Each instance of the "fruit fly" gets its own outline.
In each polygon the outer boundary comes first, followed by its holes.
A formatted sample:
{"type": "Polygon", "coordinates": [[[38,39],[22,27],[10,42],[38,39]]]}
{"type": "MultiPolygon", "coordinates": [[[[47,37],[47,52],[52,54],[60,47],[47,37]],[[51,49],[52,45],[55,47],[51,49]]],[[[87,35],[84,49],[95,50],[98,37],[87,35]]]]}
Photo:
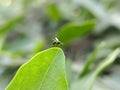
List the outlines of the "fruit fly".
{"type": "Polygon", "coordinates": [[[55,47],[63,45],[63,43],[61,41],[60,42],[56,36],[53,40],[53,44],[55,47]]]}

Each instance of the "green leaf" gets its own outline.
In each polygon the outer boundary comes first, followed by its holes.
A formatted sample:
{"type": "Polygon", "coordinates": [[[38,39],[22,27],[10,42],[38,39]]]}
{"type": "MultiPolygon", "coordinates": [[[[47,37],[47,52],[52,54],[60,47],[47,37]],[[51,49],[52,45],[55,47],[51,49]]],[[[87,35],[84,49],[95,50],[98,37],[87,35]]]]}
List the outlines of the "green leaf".
{"type": "Polygon", "coordinates": [[[120,54],[120,49],[119,48],[117,49],[111,54],[102,62],[101,63],[95,71],[94,71],[92,76],[93,76],[92,82],[91,83],[90,88],[91,90],[93,85],[95,81],[95,80],[97,77],[103,70],[114,62],[119,54],[120,54]]]}
{"type": "Polygon", "coordinates": [[[49,16],[51,18],[56,21],[60,21],[62,18],[59,8],[55,5],[57,4],[51,3],[53,4],[49,4],[47,8],[47,13],[49,16]]]}
{"type": "Polygon", "coordinates": [[[0,30],[0,50],[1,50],[4,43],[6,37],[9,30],[13,30],[12,29],[15,25],[19,23],[23,20],[24,16],[22,13],[20,16],[18,16],[15,18],[9,21],[3,25],[1,25],[0,30]]]}
{"type": "Polygon", "coordinates": [[[1,51],[5,40],[6,36],[7,35],[3,34],[1,35],[0,36],[0,51],[1,51]]]}
{"type": "Polygon", "coordinates": [[[46,39],[45,41],[44,39],[40,41],[35,45],[34,50],[32,53],[33,54],[35,54],[42,50],[46,43],[46,39]]]}
{"type": "Polygon", "coordinates": [[[26,9],[32,2],[32,0],[23,0],[24,9],[26,9]]]}
{"type": "Polygon", "coordinates": [[[98,67],[94,73],[97,75],[99,75],[101,72],[103,70],[115,61],[115,60],[120,53],[120,49],[119,48],[117,49],[104,60],[98,67]]]}
{"type": "Polygon", "coordinates": [[[21,22],[23,20],[24,16],[22,13],[20,16],[18,16],[15,18],[9,21],[0,27],[0,35],[7,32],[8,31],[12,28],[17,24],[21,22]]]}
{"type": "Polygon", "coordinates": [[[87,75],[82,78],[81,78],[74,83],[71,87],[71,90],[92,90],[93,85],[96,79],[101,72],[107,67],[114,62],[116,58],[120,53],[120,49],[117,49],[111,54],[100,64],[99,65],[96,70],[92,73],[87,74],[87,75]]]}
{"type": "Polygon", "coordinates": [[[65,45],[69,43],[73,40],[77,38],[85,35],[91,32],[93,29],[95,25],[95,22],[93,21],[87,21],[89,22],[81,23],[69,23],[63,26],[58,33],[58,35],[57,36],[60,41],[65,45]]]}
{"type": "Polygon", "coordinates": [[[96,58],[98,54],[98,53],[100,50],[104,45],[103,41],[98,47],[96,47],[95,51],[92,53],[86,62],[82,71],[79,76],[80,78],[84,76],[88,73],[89,73],[90,69],[91,69],[92,65],[96,58]]]}
{"type": "Polygon", "coordinates": [[[66,81],[65,64],[65,57],[63,52],[60,48],[54,47],[55,48],[51,48],[47,50],[41,52],[36,55],[30,60],[26,63],[20,67],[20,68],[11,82],[6,89],[7,90],[68,90],[67,79],[66,81]]]}

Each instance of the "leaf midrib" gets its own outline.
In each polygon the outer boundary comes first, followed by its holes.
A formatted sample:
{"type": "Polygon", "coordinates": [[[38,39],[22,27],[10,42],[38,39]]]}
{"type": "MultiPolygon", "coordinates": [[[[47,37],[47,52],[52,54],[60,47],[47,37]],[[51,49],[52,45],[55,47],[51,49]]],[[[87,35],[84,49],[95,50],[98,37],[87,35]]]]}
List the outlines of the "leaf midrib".
{"type": "Polygon", "coordinates": [[[50,69],[50,68],[55,60],[55,58],[59,55],[56,55],[60,52],[58,51],[55,55],[54,59],[53,60],[49,66],[45,74],[44,75],[44,76],[40,84],[40,89],[38,90],[41,90],[42,86],[46,76],[47,76],[47,74],[50,69]]]}

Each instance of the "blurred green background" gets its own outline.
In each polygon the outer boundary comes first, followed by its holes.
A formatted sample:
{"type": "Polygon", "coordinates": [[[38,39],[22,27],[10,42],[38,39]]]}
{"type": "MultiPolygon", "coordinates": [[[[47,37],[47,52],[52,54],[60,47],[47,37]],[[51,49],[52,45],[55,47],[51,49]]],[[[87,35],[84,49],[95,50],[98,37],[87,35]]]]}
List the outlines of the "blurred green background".
{"type": "MultiPolygon", "coordinates": [[[[66,56],[66,68],[68,81],[71,88],[75,83],[76,79],[84,66],[85,66],[85,62],[89,59],[90,55],[94,52],[101,42],[105,44],[100,48],[95,56],[91,66],[90,71],[91,72],[96,68],[101,61],[117,48],[120,47],[120,0],[50,0],[52,1],[44,0],[0,0],[0,90],[4,90],[4,89],[8,84],[12,78],[19,67],[21,65],[31,58],[36,53],[46,49],[52,47],[52,41],[56,36],[62,43],[63,41],[63,46],[61,47],[64,51],[66,56]]],[[[120,53],[114,62],[101,72],[101,74],[97,77],[94,85],[93,90],[120,90],[120,71],[119,73],[120,67],[120,53]]],[[[75,90],[80,90],[78,89],[72,89],[75,90]]]]}

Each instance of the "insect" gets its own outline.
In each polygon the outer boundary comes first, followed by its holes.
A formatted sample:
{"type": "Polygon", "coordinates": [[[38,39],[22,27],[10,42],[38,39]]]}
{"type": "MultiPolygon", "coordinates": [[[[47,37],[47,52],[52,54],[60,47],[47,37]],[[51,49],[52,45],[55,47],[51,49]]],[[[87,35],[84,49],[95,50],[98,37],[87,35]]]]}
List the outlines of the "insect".
{"type": "Polygon", "coordinates": [[[64,44],[60,41],[59,41],[57,37],[56,36],[53,40],[53,45],[56,46],[60,46],[64,44]]]}

